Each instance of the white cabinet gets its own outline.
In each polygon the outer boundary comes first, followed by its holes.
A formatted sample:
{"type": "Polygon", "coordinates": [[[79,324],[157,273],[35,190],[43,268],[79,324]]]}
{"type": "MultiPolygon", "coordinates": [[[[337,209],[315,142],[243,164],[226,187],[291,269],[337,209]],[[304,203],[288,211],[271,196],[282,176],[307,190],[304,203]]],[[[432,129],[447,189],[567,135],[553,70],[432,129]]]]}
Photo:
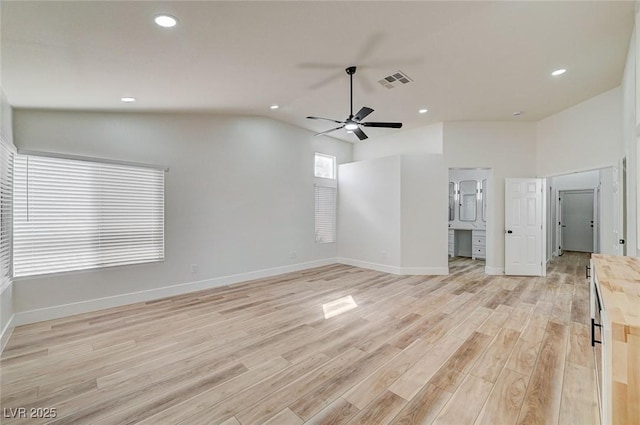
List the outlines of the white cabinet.
{"type": "Polygon", "coordinates": [[[469,256],[469,238],[468,234],[471,233],[471,249],[470,256],[474,259],[486,259],[486,230],[450,229],[448,231],[448,254],[450,257],[459,256],[469,256]],[[466,237],[461,237],[466,235],[466,237]]]}
{"type": "Polygon", "coordinates": [[[472,230],[472,259],[486,259],[486,230],[472,230]]]}

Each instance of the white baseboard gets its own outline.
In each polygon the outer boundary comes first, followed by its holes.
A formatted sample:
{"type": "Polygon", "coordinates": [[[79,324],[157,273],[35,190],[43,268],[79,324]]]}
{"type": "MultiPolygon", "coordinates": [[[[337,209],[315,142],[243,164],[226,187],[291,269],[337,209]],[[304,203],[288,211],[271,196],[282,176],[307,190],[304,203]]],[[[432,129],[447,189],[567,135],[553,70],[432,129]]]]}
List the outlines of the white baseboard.
{"type": "Polygon", "coordinates": [[[449,271],[448,267],[401,267],[369,262],[355,259],[341,257],[336,259],[337,262],[342,264],[379,271],[382,272],[399,275],[448,275],[449,271]]]}
{"type": "Polygon", "coordinates": [[[485,266],[485,273],[488,275],[503,275],[504,273],[504,268],[502,267],[493,267],[485,266]]]}
{"type": "Polygon", "coordinates": [[[15,327],[14,321],[15,317],[14,313],[10,318],[8,322],[2,331],[0,335],[0,354],[2,353],[15,327]]]}
{"type": "Polygon", "coordinates": [[[17,326],[79,314],[140,302],[144,302],[200,290],[229,285],[236,283],[279,275],[332,264],[339,262],[334,258],[320,260],[277,267],[205,280],[185,283],[148,290],[89,300],[74,303],[14,313],[12,318],[13,326],[17,326]]]}

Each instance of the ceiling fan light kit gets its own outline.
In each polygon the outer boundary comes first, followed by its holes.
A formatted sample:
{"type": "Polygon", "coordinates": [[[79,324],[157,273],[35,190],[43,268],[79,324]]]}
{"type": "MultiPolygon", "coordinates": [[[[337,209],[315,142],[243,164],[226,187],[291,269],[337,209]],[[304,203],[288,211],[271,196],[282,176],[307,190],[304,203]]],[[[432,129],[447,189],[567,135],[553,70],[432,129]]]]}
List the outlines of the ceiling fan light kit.
{"type": "Polygon", "coordinates": [[[339,126],[316,134],[316,136],[326,134],[344,128],[348,132],[352,132],[361,140],[368,139],[367,135],[363,132],[361,127],[392,128],[401,128],[403,123],[391,122],[363,122],[361,121],[374,111],[373,109],[365,106],[360,109],[354,116],[353,111],[353,76],[357,70],[356,66],[351,66],[345,69],[350,78],[350,115],[345,121],[341,121],[327,118],[308,116],[307,119],[317,119],[329,121],[339,124],[339,126]]]}

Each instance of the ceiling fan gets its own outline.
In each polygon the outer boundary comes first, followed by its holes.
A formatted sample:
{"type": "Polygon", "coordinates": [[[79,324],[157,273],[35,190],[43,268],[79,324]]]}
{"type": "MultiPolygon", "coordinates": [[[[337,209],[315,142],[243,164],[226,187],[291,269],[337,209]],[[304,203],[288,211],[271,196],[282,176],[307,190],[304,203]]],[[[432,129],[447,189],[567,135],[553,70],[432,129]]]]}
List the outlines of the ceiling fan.
{"type": "Polygon", "coordinates": [[[340,124],[342,124],[335,128],[315,134],[316,136],[326,134],[343,128],[354,133],[360,140],[367,139],[367,135],[362,131],[361,127],[395,128],[401,128],[403,123],[385,122],[363,122],[361,121],[375,110],[365,106],[364,105],[354,116],[353,111],[353,76],[356,71],[356,66],[351,66],[345,69],[346,73],[350,76],[350,116],[344,121],[340,121],[332,119],[319,117],[308,116],[307,119],[325,120],[340,124]]]}

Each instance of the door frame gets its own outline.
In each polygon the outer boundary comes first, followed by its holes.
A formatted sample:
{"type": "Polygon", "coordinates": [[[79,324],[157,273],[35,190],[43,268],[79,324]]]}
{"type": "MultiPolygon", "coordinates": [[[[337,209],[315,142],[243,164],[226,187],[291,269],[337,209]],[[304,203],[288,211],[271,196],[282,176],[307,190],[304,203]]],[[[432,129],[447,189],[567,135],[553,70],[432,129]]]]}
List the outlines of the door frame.
{"type": "Polygon", "coordinates": [[[600,184],[597,188],[579,189],[570,189],[557,191],[556,218],[556,227],[558,246],[558,252],[560,257],[564,252],[562,241],[562,206],[561,199],[563,193],[592,193],[593,210],[592,221],[592,245],[593,253],[599,253],[599,216],[598,212],[599,206],[599,200],[600,184]]]}

